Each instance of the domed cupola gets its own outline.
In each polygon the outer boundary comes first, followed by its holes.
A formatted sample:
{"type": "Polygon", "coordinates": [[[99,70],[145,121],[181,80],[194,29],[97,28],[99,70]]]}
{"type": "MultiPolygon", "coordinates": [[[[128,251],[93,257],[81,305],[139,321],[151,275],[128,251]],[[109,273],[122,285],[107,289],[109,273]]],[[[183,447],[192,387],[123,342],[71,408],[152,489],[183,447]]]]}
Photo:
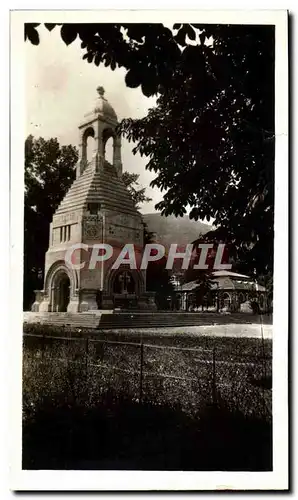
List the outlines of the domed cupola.
{"type": "Polygon", "coordinates": [[[79,126],[80,141],[79,144],[79,160],[77,166],[77,178],[86,170],[87,166],[90,166],[97,171],[102,170],[106,167],[112,167],[111,171],[115,172],[117,176],[121,177],[122,173],[121,150],[121,138],[117,130],[118,121],[116,113],[113,108],[104,96],[104,87],[100,86],[97,89],[98,96],[92,111],[86,114],[83,121],[79,126]],[[106,142],[112,137],[113,141],[113,160],[111,166],[106,160],[106,142]],[[90,136],[94,139],[94,147],[91,160],[87,161],[87,141],[90,136]]]}
{"type": "Polygon", "coordinates": [[[105,91],[103,87],[99,86],[97,89],[98,97],[96,101],[95,107],[93,111],[94,113],[99,115],[104,119],[109,118],[113,120],[113,121],[117,121],[117,116],[115,111],[113,108],[104,96],[105,91]]]}

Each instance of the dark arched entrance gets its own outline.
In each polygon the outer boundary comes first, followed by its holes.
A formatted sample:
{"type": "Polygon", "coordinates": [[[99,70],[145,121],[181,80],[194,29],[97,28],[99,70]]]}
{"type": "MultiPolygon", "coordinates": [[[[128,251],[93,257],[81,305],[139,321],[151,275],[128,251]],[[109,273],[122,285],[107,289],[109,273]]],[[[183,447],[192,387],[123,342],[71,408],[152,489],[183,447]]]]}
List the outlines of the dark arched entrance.
{"type": "Polygon", "coordinates": [[[55,312],[66,312],[69,303],[70,297],[70,281],[69,277],[66,272],[60,272],[54,280],[53,295],[53,305],[52,310],[55,312]]]}
{"type": "Polygon", "coordinates": [[[59,293],[60,296],[59,301],[59,308],[60,312],[66,312],[69,303],[70,293],[70,282],[69,277],[65,274],[61,280],[60,282],[59,293]]]}

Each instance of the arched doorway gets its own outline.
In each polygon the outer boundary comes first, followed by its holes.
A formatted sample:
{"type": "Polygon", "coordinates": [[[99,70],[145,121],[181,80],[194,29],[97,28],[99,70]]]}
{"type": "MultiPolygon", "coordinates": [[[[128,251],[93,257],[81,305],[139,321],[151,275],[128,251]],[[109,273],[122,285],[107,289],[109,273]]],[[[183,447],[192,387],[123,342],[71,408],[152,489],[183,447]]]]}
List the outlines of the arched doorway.
{"type": "Polygon", "coordinates": [[[70,282],[69,277],[65,274],[61,279],[60,283],[59,292],[59,308],[60,312],[65,312],[67,311],[67,307],[69,303],[70,293],[70,282]]]}
{"type": "Polygon", "coordinates": [[[70,297],[70,281],[69,277],[66,272],[61,272],[54,278],[54,285],[52,288],[53,297],[52,295],[52,311],[57,312],[67,312],[67,308],[69,303],[70,297]]]}

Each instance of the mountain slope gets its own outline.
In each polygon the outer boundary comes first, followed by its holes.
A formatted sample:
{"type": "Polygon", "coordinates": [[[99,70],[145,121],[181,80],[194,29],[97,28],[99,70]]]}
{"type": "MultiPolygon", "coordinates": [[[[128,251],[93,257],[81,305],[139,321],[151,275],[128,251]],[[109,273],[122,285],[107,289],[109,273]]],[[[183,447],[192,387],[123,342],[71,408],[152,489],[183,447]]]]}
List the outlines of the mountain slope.
{"type": "Polygon", "coordinates": [[[146,224],[149,231],[155,234],[154,240],[159,243],[168,246],[173,243],[177,243],[179,245],[184,245],[192,242],[197,239],[202,235],[211,230],[212,226],[198,221],[191,220],[188,216],[180,217],[171,216],[165,217],[158,213],[152,213],[150,214],[143,214],[143,219],[146,224]]]}

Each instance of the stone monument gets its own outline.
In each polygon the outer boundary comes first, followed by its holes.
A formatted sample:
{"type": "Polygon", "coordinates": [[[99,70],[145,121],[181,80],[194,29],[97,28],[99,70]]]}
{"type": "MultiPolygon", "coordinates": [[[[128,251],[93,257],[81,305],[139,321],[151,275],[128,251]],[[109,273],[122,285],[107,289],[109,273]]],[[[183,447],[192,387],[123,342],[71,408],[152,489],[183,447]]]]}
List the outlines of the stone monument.
{"type": "Polygon", "coordinates": [[[103,87],[97,87],[98,97],[92,111],[85,115],[83,122],[79,126],[79,160],[76,167],[76,178],[54,214],[50,228],[49,246],[45,259],[45,268],[44,289],[36,292],[36,298],[31,310],[37,312],[84,312],[102,309],[124,308],[155,309],[154,295],[146,290],[146,271],[138,269],[132,269],[125,263],[117,269],[111,269],[121,248],[128,243],[133,244],[137,255],[141,255],[143,248],[143,218],[136,208],[122,178],[121,139],[117,132],[118,119],[114,110],[105,97],[103,87]],[[99,262],[95,269],[90,269],[88,264],[93,246],[100,243],[108,243],[116,250],[108,261],[99,262]],[[79,246],[84,244],[84,249],[78,249],[74,254],[75,263],[85,262],[85,266],[79,269],[67,265],[65,259],[66,252],[75,245],[79,246]],[[105,155],[106,143],[111,137],[113,141],[113,159],[112,164],[107,161],[105,155]],[[94,137],[94,149],[91,160],[87,161],[87,141],[89,137],[94,137]]]}

